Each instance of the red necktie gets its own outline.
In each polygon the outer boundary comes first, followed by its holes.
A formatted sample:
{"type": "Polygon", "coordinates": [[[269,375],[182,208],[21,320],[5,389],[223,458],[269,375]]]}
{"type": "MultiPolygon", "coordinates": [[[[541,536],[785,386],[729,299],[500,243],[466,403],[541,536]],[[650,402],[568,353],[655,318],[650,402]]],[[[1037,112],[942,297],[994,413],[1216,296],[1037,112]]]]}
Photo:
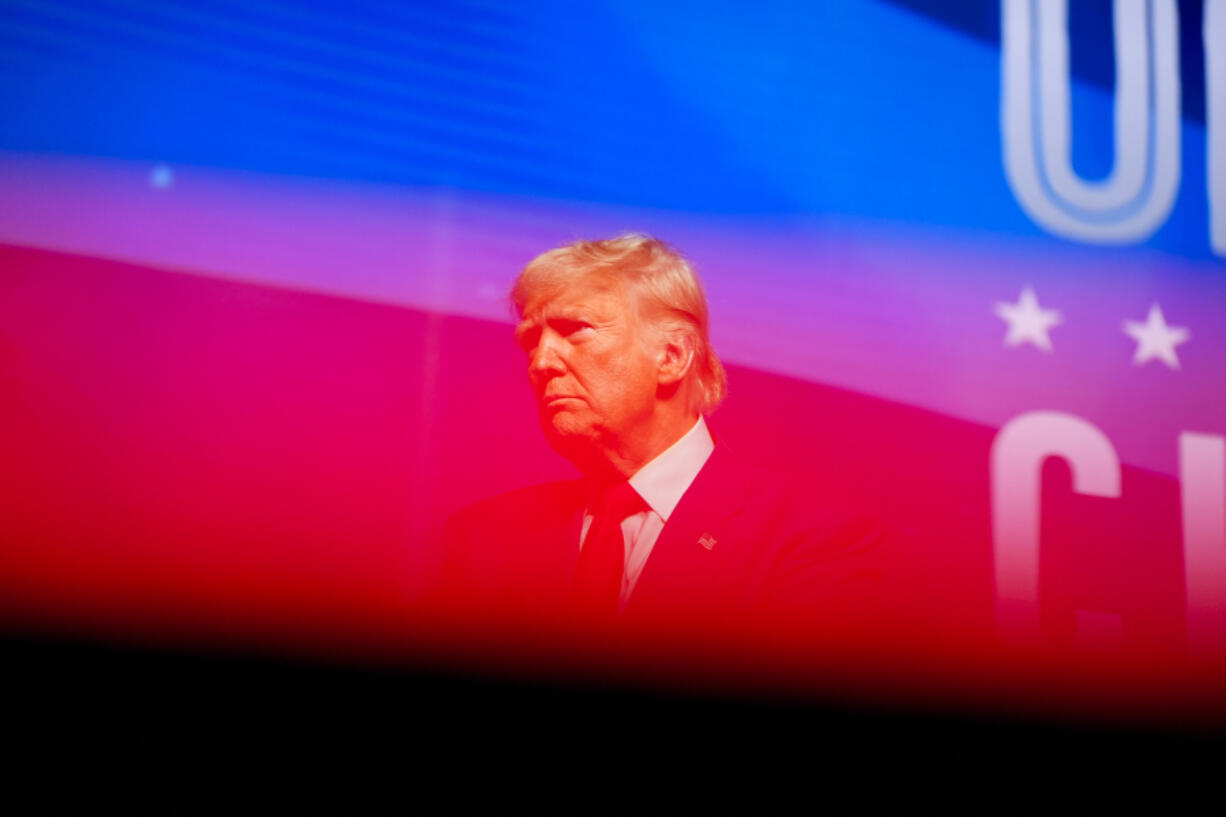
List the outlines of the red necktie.
{"type": "Polygon", "coordinates": [[[575,601],[579,612],[601,619],[612,619],[617,613],[626,557],[625,544],[621,524],[626,518],[649,508],[644,501],[627,482],[618,482],[602,491],[595,503],[592,522],[581,549],[575,577],[575,601]]]}

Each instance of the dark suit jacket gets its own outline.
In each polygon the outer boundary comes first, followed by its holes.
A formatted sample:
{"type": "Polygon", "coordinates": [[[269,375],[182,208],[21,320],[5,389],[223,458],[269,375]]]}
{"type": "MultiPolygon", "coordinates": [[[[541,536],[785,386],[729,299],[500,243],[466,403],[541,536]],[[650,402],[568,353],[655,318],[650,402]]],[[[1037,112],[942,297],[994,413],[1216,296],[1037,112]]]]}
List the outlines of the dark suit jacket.
{"type": "MultiPolygon", "coordinates": [[[[620,619],[623,626],[720,632],[729,628],[765,633],[820,631],[855,625],[874,615],[880,581],[882,526],[874,516],[852,510],[846,502],[802,475],[777,473],[752,467],[720,443],[666,522],[620,619]]],[[[447,522],[443,592],[449,602],[488,620],[515,626],[543,626],[565,619],[579,547],[578,543],[585,497],[583,480],[540,485],[495,497],[460,511],[447,522]]]]}

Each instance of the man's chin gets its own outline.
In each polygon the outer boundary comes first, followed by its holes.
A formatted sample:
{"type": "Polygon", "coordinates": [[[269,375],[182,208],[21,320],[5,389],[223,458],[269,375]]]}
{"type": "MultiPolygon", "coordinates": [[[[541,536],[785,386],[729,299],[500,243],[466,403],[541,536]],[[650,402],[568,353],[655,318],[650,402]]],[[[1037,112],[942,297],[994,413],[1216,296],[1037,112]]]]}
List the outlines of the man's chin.
{"type": "Polygon", "coordinates": [[[567,410],[546,412],[541,418],[542,429],[549,444],[559,453],[570,458],[591,447],[594,435],[593,430],[588,424],[584,423],[567,410]]]}
{"type": "Polygon", "coordinates": [[[579,418],[560,418],[556,415],[552,417],[542,416],[542,428],[547,441],[552,449],[588,477],[609,476],[609,463],[606,452],[606,447],[601,444],[600,430],[588,423],[579,422],[579,418]]]}
{"type": "Polygon", "coordinates": [[[556,447],[561,446],[569,447],[582,444],[588,435],[584,434],[582,428],[566,419],[555,416],[542,419],[542,428],[548,441],[556,447]]]}

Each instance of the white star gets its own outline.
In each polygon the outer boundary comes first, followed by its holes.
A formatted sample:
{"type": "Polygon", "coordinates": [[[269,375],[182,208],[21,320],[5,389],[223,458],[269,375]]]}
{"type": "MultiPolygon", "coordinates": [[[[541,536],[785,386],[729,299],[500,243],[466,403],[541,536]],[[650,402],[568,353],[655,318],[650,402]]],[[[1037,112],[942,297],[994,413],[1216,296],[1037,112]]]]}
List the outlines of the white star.
{"type": "Polygon", "coordinates": [[[1139,343],[1133,359],[1134,365],[1141,365],[1153,358],[1160,358],[1169,368],[1177,370],[1181,367],[1174,347],[1189,340],[1191,334],[1186,328],[1180,327],[1168,326],[1158,303],[1152,304],[1144,324],[1132,321],[1124,321],[1123,331],[1139,343]]]}
{"type": "Polygon", "coordinates": [[[1007,346],[1016,346],[1026,342],[1031,342],[1037,347],[1048,352],[1053,351],[1048,333],[1049,329],[1063,322],[1058,310],[1041,308],[1032,287],[1024,287],[1016,304],[997,302],[994,313],[1010,325],[1003,343],[1007,346]]]}

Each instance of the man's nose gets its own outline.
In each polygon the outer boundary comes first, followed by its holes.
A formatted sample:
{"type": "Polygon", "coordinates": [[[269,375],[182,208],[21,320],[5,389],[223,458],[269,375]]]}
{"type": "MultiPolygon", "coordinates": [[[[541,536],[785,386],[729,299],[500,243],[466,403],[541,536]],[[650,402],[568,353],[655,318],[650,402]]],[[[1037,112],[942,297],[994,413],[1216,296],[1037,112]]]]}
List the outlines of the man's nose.
{"type": "Polygon", "coordinates": [[[555,340],[549,333],[544,333],[531,353],[529,368],[530,375],[537,377],[544,375],[562,373],[565,368],[555,340]]]}

